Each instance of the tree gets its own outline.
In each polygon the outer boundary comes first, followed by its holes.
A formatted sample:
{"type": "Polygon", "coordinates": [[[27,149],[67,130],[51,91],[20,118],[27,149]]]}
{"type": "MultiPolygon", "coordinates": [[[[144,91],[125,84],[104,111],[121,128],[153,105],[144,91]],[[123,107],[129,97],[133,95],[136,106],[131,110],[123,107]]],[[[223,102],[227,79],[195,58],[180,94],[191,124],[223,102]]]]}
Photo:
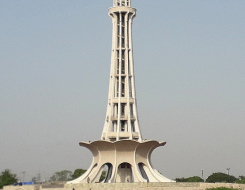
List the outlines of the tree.
{"type": "Polygon", "coordinates": [[[50,177],[50,180],[53,181],[67,181],[72,179],[72,172],[67,170],[62,170],[64,171],[57,172],[53,174],[54,175],[50,177]]]}
{"type": "Polygon", "coordinates": [[[239,176],[239,178],[234,182],[239,183],[245,184],[245,176],[239,176]]]}
{"type": "Polygon", "coordinates": [[[37,180],[38,182],[37,177],[34,177],[30,180],[33,182],[35,183],[33,184],[37,184],[37,180]]]}
{"type": "Polygon", "coordinates": [[[240,181],[241,180],[245,180],[245,176],[239,176],[240,181]]]}
{"type": "Polygon", "coordinates": [[[197,176],[193,176],[193,177],[186,178],[188,179],[188,182],[204,182],[204,181],[201,177],[197,176]]]}
{"type": "Polygon", "coordinates": [[[176,178],[175,181],[178,182],[187,182],[187,178],[176,178]]]}
{"type": "Polygon", "coordinates": [[[204,180],[198,176],[192,176],[194,177],[184,178],[176,178],[176,182],[204,182],[204,180]]]}
{"type": "Polygon", "coordinates": [[[226,173],[217,172],[219,173],[214,173],[207,178],[206,181],[207,182],[211,183],[218,182],[222,182],[233,183],[237,180],[234,176],[225,174],[226,173]]]}
{"type": "MultiPolygon", "coordinates": [[[[72,180],[77,178],[83,175],[87,170],[81,169],[76,169],[72,175],[72,180]]],[[[106,176],[106,171],[103,171],[101,175],[99,180],[100,182],[104,180],[106,176]]]]}
{"type": "Polygon", "coordinates": [[[72,179],[75,179],[79,177],[85,173],[86,171],[87,170],[80,169],[76,169],[72,175],[72,179]]]}
{"type": "Polygon", "coordinates": [[[239,176],[240,181],[241,180],[245,180],[245,176],[239,176]]]}
{"type": "Polygon", "coordinates": [[[4,188],[2,187],[4,186],[13,184],[17,182],[17,176],[16,174],[12,174],[10,170],[6,169],[4,169],[6,170],[2,172],[0,176],[0,189],[4,188]]]}
{"type": "Polygon", "coordinates": [[[105,179],[106,175],[106,171],[103,171],[99,180],[99,182],[103,181],[105,179]]]}

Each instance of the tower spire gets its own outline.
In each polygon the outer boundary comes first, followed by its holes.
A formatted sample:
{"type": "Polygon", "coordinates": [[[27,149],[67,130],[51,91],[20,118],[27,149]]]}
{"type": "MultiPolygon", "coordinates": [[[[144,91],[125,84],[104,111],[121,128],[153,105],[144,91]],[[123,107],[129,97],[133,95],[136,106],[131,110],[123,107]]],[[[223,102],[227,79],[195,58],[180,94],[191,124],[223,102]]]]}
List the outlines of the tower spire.
{"type": "Polygon", "coordinates": [[[109,15],[112,19],[113,27],[112,43],[111,62],[110,80],[109,89],[108,102],[105,122],[103,130],[101,139],[103,140],[116,141],[126,139],[134,140],[142,142],[142,140],[137,113],[136,100],[135,84],[134,71],[133,56],[132,33],[132,24],[133,20],[136,15],[136,9],[132,8],[130,0],[114,0],[114,7],[109,9],[109,15]]]}

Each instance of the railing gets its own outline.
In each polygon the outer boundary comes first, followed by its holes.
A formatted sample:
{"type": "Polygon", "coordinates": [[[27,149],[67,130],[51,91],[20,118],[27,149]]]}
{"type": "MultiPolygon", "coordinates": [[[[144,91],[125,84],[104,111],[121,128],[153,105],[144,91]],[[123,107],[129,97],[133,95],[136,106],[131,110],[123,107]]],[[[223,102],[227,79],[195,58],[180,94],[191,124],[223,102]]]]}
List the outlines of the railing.
{"type": "MultiPolygon", "coordinates": [[[[118,119],[118,115],[112,115],[111,119],[112,117],[112,120],[117,120],[118,119]]],[[[127,119],[127,115],[122,115],[121,114],[120,119],[127,119]]]]}
{"type": "Polygon", "coordinates": [[[133,115],[130,115],[130,118],[135,120],[137,118],[133,115]]]}
{"type": "MultiPolygon", "coordinates": [[[[127,120],[128,119],[128,115],[122,115],[121,114],[120,119],[124,120],[127,120]]],[[[112,115],[111,118],[111,120],[117,120],[118,119],[118,115],[112,115]]],[[[130,119],[136,120],[135,119],[137,118],[133,115],[130,115],[130,119]]],[[[107,119],[108,121],[108,116],[107,119]]]]}

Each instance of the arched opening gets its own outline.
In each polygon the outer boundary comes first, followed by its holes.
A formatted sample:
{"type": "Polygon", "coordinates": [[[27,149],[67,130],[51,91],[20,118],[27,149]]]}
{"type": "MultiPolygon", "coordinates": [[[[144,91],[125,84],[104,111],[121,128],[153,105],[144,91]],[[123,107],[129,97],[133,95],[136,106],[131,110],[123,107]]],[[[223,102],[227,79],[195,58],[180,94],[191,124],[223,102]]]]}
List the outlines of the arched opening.
{"type": "Polygon", "coordinates": [[[112,171],[113,166],[112,165],[111,163],[107,163],[102,166],[103,170],[100,177],[99,182],[102,183],[108,183],[111,177],[112,171]]]}
{"type": "Polygon", "coordinates": [[[149,179],[144,168],[146,166],[142,163],[139,163],[138,166],[140,172],[142,176],[145,180],[147,180],[148,183],[149,181],[149,179]]]}
{"type": "Polygon", "coordinates": [[[133,179],[132,170],[132,166],[128,163],[124,162],[126,163],[121,163],[118,167],[118,169],[116,178],[116,182],[121,183],[130,183],[134,181],[133,179]]]}

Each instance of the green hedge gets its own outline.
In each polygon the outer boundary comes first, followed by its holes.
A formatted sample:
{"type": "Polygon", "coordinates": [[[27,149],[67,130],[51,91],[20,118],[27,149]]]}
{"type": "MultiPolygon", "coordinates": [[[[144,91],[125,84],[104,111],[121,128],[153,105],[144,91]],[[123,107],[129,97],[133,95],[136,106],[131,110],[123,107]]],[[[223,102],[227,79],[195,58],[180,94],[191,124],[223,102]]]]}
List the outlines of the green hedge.
{"type": "Polygon", "coordinates": [[[240,190],[238,189],[228,188],[222,187],[218,187],[220,188],[209,188],[205,190],[240,190]]]}

